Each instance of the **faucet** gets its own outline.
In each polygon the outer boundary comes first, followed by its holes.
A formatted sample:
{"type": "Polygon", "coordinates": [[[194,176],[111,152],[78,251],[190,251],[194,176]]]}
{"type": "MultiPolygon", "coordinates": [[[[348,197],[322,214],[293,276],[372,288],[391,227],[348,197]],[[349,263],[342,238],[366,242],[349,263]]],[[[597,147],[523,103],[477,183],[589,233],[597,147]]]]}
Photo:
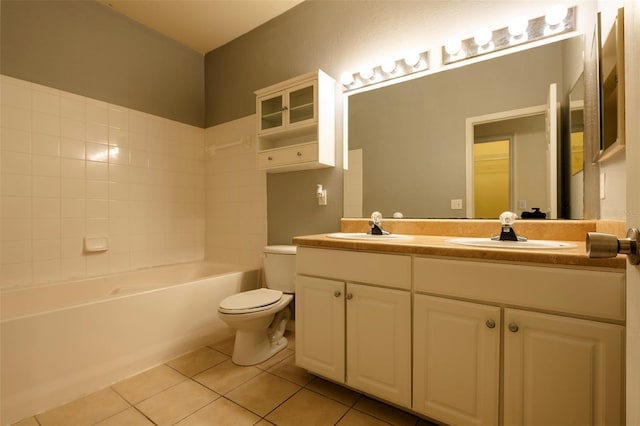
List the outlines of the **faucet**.
{"type": "Polygon", "coordinates": [[[501,213],[499,217],[501,224],[501,234],[491,237],[491,240],[498,241],[527,241],[527,238],[523,236],[517,236],[514,231],[512,227],[513,224],[517,218],[517,215],[512,212],[506,211],[501,213]]]}
{"type": "Polygon", "coordinates": [[[389,235],[389,232],[382,229],[381,225],[382,221],[382,214],[378,211],[373,212],[369,221],[369,226],[372,228],[368,234],[373,235],[389,235]]]}

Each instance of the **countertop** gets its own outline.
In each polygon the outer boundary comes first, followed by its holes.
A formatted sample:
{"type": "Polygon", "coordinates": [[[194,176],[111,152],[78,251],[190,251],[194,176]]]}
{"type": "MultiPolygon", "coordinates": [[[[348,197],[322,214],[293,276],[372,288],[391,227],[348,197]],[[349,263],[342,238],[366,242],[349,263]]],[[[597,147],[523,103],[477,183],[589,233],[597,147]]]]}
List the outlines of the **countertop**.
{"type": "Polygon", "coordinates": [[[591,259],[587,257],[585,243],[580,241],[564,241],[576,245],[576,248],[533,250],[474,247],[458,245],[445,242],[448,239],[457,237],[453,236],[412,235],[412,240],[395,241],[389,240],[384,241],[350,240],[330,238],[325,233],[316,235],[300,236],[294,237],[293,243],[299,246],[389,253],[394,254],[405,254],[499,261],[521,262],[552,265],[564,265],[573,266],[624,269],[626,265],[626,256],[620,255],[614,258],[598,259],[591,259]]]}

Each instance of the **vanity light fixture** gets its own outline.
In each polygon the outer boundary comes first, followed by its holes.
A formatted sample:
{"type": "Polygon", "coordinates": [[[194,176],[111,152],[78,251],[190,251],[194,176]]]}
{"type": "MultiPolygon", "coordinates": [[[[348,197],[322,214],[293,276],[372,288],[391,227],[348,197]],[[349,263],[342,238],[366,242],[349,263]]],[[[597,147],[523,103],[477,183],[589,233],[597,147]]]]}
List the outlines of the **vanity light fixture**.
{"type": "Polygon", "coordinates": [[[373,67],[364,67],[357,73],[344,72],[341,78],[341,82],[345,91],[354,90],[366,86],[386,81],[411,74],[429,69],[429,50],[424,52],[408,54],[403,59],[391,60],[386,60],[380,65],[373,67]]]}
{"type": "Polygon", "coordinates": [[[443,65],[450,64],[461,60],[478,56],[492,51],[496,51],[568,32],[575,30],[576,7],[568,8],[564,5],[560,4],[551,7],[545,16],[527,20],[523,17],[514,18],[507,27],[491,31],[487,28],[479,30],[472,38],[461,40],[459,49],[455,49],[456,45],[447,42],[442,48],[442,57],[443,65]]]}

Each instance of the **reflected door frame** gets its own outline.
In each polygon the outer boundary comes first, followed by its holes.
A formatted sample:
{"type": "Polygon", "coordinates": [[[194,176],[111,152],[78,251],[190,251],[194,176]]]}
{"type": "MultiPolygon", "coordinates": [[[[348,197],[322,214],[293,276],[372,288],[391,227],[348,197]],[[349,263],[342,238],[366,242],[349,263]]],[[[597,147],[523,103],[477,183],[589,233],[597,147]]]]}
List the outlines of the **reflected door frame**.
{"type": "Polygon", "coordinates": [[[474,155],[473,150],[475,141],[474,132],[474,126],[493,122],[545,114],[547,110],[547,105],[539,105],[519,109],[466,118],[465,126],[466,144],[466,211],[466,216],[471,218],[475,217],[474,186],[473,178],[474,176],[474,155]]]}

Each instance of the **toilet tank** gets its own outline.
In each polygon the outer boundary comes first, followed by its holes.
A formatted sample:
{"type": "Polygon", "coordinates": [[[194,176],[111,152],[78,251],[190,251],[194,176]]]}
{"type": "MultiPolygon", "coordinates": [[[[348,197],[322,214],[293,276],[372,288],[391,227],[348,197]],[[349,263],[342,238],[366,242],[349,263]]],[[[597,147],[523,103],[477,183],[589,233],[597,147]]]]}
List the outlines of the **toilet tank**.
{"type": "Polygon", "coordinates": [[[296,246],[286,245],[275,245],[264,247],[264,266],[266,285],[269,288],[282,291],[286,293],[295,293],[296,246]]]}

